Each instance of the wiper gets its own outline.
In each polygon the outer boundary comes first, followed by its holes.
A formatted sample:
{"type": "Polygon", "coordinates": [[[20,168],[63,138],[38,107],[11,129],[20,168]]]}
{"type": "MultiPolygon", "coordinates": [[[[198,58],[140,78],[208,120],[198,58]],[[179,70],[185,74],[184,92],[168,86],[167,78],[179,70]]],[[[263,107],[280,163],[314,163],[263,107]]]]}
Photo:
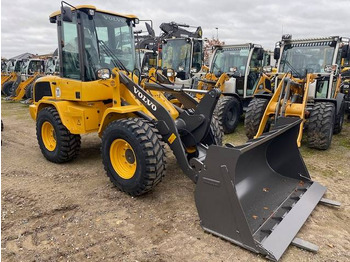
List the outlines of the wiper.
{"type": "Polygon", "coordinates": [[[293,67],[289,61],[285,59],[286,60],[281,60],[282,64],[283,62],[289,66],[293,73],[294,72],[298,78],[302,78],[302,75],[293,67]]]}
{"type": "Polygon", "coordinates": [[[112,58],[113,65],[125,71],[129,74],[129,72],[122,62],[121,61],[114,53],[105,43],[103,40],[98,40],[98,43],[102,45],[101,46],[103,50],[106,54],[112,58]]]}

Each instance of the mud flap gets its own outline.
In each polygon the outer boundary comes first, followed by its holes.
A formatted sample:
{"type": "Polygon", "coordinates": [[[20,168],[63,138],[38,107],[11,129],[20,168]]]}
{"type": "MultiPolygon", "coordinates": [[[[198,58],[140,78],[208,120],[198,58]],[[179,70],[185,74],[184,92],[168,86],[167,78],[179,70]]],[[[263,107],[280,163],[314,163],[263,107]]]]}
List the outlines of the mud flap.
{"type": "Polygon", "coordinates": [[[245,248],[254,252],[262,254],[275,261],[279,260],[324,194],[326,190],[324,186],[312,181],[297,146],[296,142],[299,131],[300,120],[282,122],[273,130],[238,147],[230,147],[210,146],[196,185],[195,199],[201,223],[204,230],[245,248]]]}

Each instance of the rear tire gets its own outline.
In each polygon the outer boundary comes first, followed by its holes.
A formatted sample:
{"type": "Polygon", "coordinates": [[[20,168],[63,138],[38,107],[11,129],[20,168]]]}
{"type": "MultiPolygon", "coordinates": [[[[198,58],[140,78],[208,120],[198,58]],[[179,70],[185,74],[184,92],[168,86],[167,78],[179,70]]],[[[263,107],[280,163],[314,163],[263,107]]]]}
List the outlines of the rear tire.
{"type": "Polygon", "coordinates": [[[162,179],[165,174],[166,164],[166,160],[164,144],[161,140],[162,138],[153,124],[143,119],[137,118],[129,118],[111,122],[103,132],[101,149],[104,167],[112,183],[120,190],[134,196],[139,196],[153,189],[162,179]]]}
{"type": "Polygon", "coordinates": [[[241,106],[240,102],[237,98],[229,96],[225,96],[222,98],[220,98],[216,106],[214,113],[217,117],[222,127],[224,133],[227,134],[234,132],[234,131],[239,123],[241,114],[242,114],[241,106]]]}
{"type": "Polygon", "coordinates": [[[67,128],[63,125],[56,109],[52,107],[46,107],[39,112],[37,117],[36,128],[37,137],[40,148],[45,158],[50,161],[56,163],[62,163],[70,161],[77,157],[79,153],[81,141],[80,135],[71,134],[67,128]]]}
{"type": "Polygon", "coordinates": [[[345,100],[343,99],[341,103],[340,109],[338,114],[336,115],[334,125],[333,134],[339,134],[341,132],[343,125],[345,114],[345,100]]]}
{"type": "Polygon", "coordinates": [[[10,96],[12,92],[12,86],[14,82],[15,81],[10,81],[5,83],[4,82],[3,88],[3,92],[5,95],[6,96],[10,96]]]}
{"type": "MultiPolygon", "coordinates": [[[[245,115],[245,119],[244,123],[246,132],[246,136],[250,139],[253,139],[256,134],[257,134],[259,127],[261,121],[269,101],[268,99],[260,98],[253,98],[249,104],[245,115]]],[[[264,132],[268,131],[269,127],[269,125],[267,122],[264,132]]]]}
{"type": "Polygon", "coordinates": [[[335,116],[335,107],[333,103],[327,102],[321,102],[315,104],[313,109],[308,120],[307,138],[309,147],[317,149],[324,150],[328,149],[331,143],[333,132],[335,116]]]}

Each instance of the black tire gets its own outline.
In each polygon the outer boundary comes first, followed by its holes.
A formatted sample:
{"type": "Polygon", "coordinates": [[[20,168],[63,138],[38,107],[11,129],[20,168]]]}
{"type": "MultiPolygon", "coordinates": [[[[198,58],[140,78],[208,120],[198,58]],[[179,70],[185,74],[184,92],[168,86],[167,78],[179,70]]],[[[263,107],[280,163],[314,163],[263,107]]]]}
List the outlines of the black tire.
{"type": "Polygon", "coordinates": [[[12,93],[12,86],[14,82],[15,81],[10,81],[3,84],[3,92],[5,95],[6,96],[10,96],[12,93]]]}
{"type": "MultiPolygon", "coordinates": [[[[256,135],[259,128],[259,126],[269,101],[268,99],[260,98],[253,98],[250,102],[246,111],[244,123],[246,135],[249,139],[251,139],[256,135]]],[[[269,123],[267,123],[265,128],[264,131],[265,132],[269,130],[269,123]]]]}
{"type": "Polygon", "coordinates": [[[28,99],[32,99],[33,91],[33,84],[29,84],[31,85],[27,86],[25,93],[25,97],[28,99]]]}
{"type": "Polygon", "coordinates": [[[343,99],[341,103],[340,109],[338,113],[339,114],[336,114],[334,125],[333,134],[339,134],[341,132],[343,125],[345,114],[345,100],[343,99]]]}
{"type": "Polygon", "coordinates": [[[222,127],[224,133],[227,134],[234,132],[234,131],[239,123],[241,114],[242,114],[241,105],[240,101],[237,98],[229,96],[225,96],[225,97],[219,99],[219,100],[216,106],[214,113],[218,118],[219,121],[222,127]]]}
{"type": "MultiPolygon", "coordinates": [[[[108,176],[113,184],[120,190],[134,196],[139,196],[149,191],[160,182],[165,174],[166,164],[166,159],[163,139],[152,123],[140,118],[129,118],[127,119],[117,120],[110,123],[103,132],[101,149],[104,167],[108,176]],[[110,153],[111,149],[114,143],[119,140],[126,141],[130,147],[130,149],[126,149],[123,161],[128,161],[136,167],[130,177],[125,177],[114,168],[110,153]],[[128,153],[131,158],[126,156],[126,152],[131,149],[128,153]]],[[[114,151],[115,153],[114,157],[118,155],[118,151],[114,151]]]]}
{"type": "Polygon", "coordinates": [[[308,120],[307,138],[309,147],[317,149],[324,150],[328,149],[331,143],[333,132],[335,116],[335,107],[333,103],[327,102],[320,102],[315,104],[308,120]]]}
{"type": "Polygon", "coordinates": [[[62,163],[70,161],[77,157],[79,153],[80,149],[81,139],[80,135],[71,134],[67,128],[63,125],[61,120],[57,111],[54,107],[47,107],[43,109],[38,113],[36,125],[36,130],[38,142],[43,155],[48,160],[55,163],[62,163]],[[51,150],[45,146],[43,139],[42,132],[43,124],[47,122],[52,125],[54,130],[53,137],[55,138],[56,144],[53,150],[51,150]]]}
{"type": "Polygon", "coordinates": [[[220,145],[221,147],[223,140],[223,136],[224,134],[222,128],[218,119],[216,115],[213,115],[210,127],[210,130],[207,136],[202,142],[207,145],[220,145]]]}
{"type": "Polygon", "coordinates": [[[12,85],[10,89],[11,94],[10,95],[10,96],[15,97],[16,96],[16,92],[19,87],[19,85],[17,85],[16,83],[12,85]]]}

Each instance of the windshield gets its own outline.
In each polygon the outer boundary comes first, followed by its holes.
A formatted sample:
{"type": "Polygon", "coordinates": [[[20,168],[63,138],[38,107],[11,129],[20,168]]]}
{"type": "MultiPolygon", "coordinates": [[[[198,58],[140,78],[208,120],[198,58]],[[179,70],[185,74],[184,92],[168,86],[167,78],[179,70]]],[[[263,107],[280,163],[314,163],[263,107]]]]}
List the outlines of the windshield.
{"type": "Polygon", "coordinates": [[[236,72],[240,74],[240,75],[244,75],[246,69],[249,52],[250,51],[248,47],[244,48],[232,48],[218,49],[215,53],[212,64],[211,68],[211,72],[212,72],[216,75],[220,75],[225,72],[231,72],[230,68],[235,68],[236,72]]]}
{"type": "Polygon", "coordinates": [[[23,62],[19,60],[15,62],[15,64],[14,71],[17,72],[21,72],[22,67],[23,63],[23,62]]]}
{"type": "Polygon", "coordinates": [[[116,67],[130,71],[133,71],[136,67],[136,63],[132,25],[131,20],[121,17],[104,13],[96,12],[92,20],[86,13],[82,13],[83,26],[84,30],[85,59],[88,66],[88,70],[86,70],[86,76],[87,80],[95,80],[95,73],[97,69],[106,67],[112,69],[116,67]]]}
{"type": "Polygon", "coordinates": [[[167,42],[163,44],[162,49],[162,68],[167,69],[171,68],[178,72],[184,72],[189,73],[191,64],[191,49],[192,47],[191,42],[186,41],[186,39],[170,39],[172,40],[167,40],[167,42]]]}
{"type": "Polygon", "coordinates": [[[294,76],[300,77],[304,77],[308,73],[325,73],[324,69],[326,65],[332,65],[335,47],[332,47],[332,42],[323,42],[319,43],[293,44],[285,45],[281,59],[279,71],[283,73],[292,72],[294,76]]]}
{"type": "Polygon", "coordinates": [[[145,51],[137,51],[136,54],[138,60],[141,64],[141,71],[142,73],[146,73],[152,68],[156,68],[157,66],[157,56],[153,51],[149,52],[145,51]]]}

